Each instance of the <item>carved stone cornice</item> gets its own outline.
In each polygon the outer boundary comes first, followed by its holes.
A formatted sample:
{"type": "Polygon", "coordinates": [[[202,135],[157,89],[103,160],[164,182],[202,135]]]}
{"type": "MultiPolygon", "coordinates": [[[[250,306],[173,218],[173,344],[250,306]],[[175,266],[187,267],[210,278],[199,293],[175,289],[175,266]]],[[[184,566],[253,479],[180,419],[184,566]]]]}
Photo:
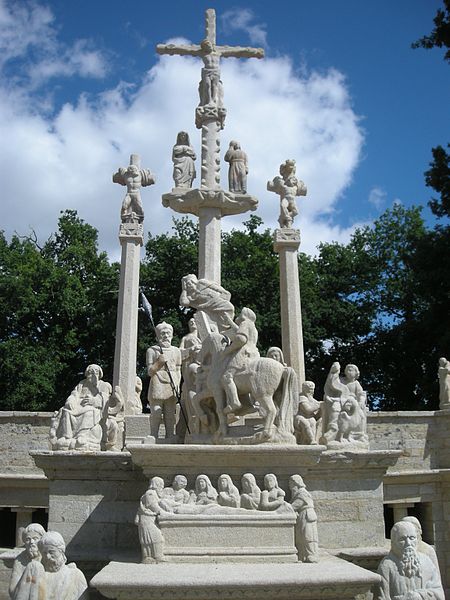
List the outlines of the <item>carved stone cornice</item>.
{"type": "Polygon", "coordinates": [[[134,241],[140,243],[141,247],[143,244],[143,225],[140,223],[121,223],[119,230],[119,239],[121,243],[128,241],[134,241]]]}
{"type": "Polygon", "coordinates": [[[290,249],[298,249],[300,245],[301,240],[300,236],[300,232],[298,229],[288,228],[281,228],[275,230],[273,234],[274,246],[274,251],[278,253],[283,249],[289,248],[290,249]]]}
{"type": "Polygon", "coordinates": [[[164,207],[169,207],[176,212],[187,214],[192,214],[198,216],[201,208],[214,208],[219,209],[222,215],[234,215],[256,210],[258,206],[258,202],[257,198],[248,194],[236,194],[228,191],[208,189],[192,189],[188,190],[179,188],[174,188],[171,193],[162,194],[162,203],[164,207]]]}

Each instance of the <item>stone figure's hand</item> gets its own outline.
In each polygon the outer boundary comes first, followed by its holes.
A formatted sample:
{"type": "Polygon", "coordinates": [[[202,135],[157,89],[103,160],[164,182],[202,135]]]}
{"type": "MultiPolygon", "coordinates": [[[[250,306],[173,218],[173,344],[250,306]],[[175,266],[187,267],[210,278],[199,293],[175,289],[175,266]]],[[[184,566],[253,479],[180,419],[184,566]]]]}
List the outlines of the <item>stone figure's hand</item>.
{"type": "Polygon", "coordinates": [[[83,397],[81,400],[80,404],[83,406],[85,406],[93,404],[93,399],[90,397],[83,397]]]}
{"type": "Polygon", "coordinates": [[[166,364],[167,360],[165,356],[162,353],[158,356],[157,361],[160,367],[162,367],[166,364]]]}

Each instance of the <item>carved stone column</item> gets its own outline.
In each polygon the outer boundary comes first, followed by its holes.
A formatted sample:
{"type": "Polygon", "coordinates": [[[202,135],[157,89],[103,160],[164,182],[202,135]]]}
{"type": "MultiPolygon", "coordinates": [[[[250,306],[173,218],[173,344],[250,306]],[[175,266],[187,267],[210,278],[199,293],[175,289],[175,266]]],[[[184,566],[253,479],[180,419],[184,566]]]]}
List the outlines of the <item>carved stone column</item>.
{"type": "Polygon", "coordinates": [[[280,274],[280,294],[282,337],[282,348],[285,360],[297,373],[300,386],[305,380],[305,372],[303,338],[300,292],[298,266],[298,249],[300,245],[300,234],[299,230],[289,228],[275,229],[274,236],[274,251],[279,254],[280,274]]]}
{"type": "Polygon", "coordinates": [[[138,314],[139,277],[140,259],[140,249],[143,244],[143,224],[129,223],[121,223],[119,233],[119,238],[121,245],[121,262],[115,349],[113,384],[113,389],[119,384],[125,401],[124,411],[125,415],[134,413],[129,408],[135,394],[136,374],[137,342],[138,314]]]}

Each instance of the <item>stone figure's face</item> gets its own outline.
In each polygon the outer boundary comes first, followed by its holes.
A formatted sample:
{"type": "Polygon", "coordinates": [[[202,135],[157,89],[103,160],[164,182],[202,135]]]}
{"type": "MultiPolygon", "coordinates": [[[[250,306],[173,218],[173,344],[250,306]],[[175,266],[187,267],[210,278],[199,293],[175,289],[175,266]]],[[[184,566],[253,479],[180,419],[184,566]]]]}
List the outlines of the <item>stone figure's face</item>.
{"type": "Polygon", "coordinates": [[[276,482],[277,484],[275,477],[272,475],[270,475],[266,477],[265,482],[267,489],[270,490],[274,489],[276,486],[276,482]]]}
{"type": "Polygon", "coordinates": [[[198,490],[201,492],[203,492],[207,490],[207,483],[205,479],[204,478],[200,478],[197,483],[198,490]]]}
{"type": "Polygon", "coordinates": [[[130,165],[128,168],[128,172],[131,176],[135,176],[138,175],[139,171],[138,167],[135,165],[130,165]]]}
{"type": "Polygon", "coordinates": [[[220,491],[228,491],[228,482],[227,478],[222,476],[221,478],[220,476],[218,483],[220,491]]]}
{"type": "Polygon", "coordinates": [[[313,395],[315,390],[315,384],[312,382],[305,382],[304,384],[303,382],[302,390],[304,395],[313,395]]]}
{"type": "Polygon", "coordinates": [[[38,532],[31,531],[26,533],[24,539],[25,548],[28,554],[31,559],[38,558],[40,554],[38,546],[38,542],[41,538],[41,534],[40,536],[38,532]]]}
{"type": "Polygon", "coordinates": [[[172,486],[175,491],[178,491],[182,489],[185,489],[187,485],[187,481],[185,477],[183,476],[176,476],[173,481],[173,482],[172,486]]]}
{"type": "Polygon", "coordinates": [[[192,279],[187,279],[185,283],[186,291],[189,293],[194,293],[196,290],[196,282],[192,279]]]}
{"type": "Polygon", "coordinates": [[[90,366],[92,367],[89,367],[86,373],[86,377],[88,381],[94,384],[97,384],[100,379],[100,373],[99,369],[94,366],[90,366]]]}
{"type": "Polygon", "coordinates": [[[357,377],[357,373],[356,369],[354,365],[347,365],[345,369],[345,375],[347,379],[351,381],[355,381],[357,377]]]}
{"type": "Polygon", "coordinates": [[[243,492],[248,493],[250,493],[252,489],[251,483],[249,479],[247,478],[242,478],[241,482],[242,484],[242,488],[243,492]]]}
{"type": "Polygon", "coordinates": [[[188,324],[189,331],[192,333],[196,331],[197,331],[197,326],[194,318],[190,318],[192,319],[189,319],[188,324]]]}
{"type": "Polygon", "coordinates": [[[160,329],[158,335],[158,340],[162,347],[168,347],[171,345],[173,334],[171,329],[167,327],[163,327],[165,328],[160,329]]]}
{"type": "Polygon", "coordinates": [[[280,363],[283,362],[280,350],[277,348],[271,348],[268,352],[267,357],[275,360],[280,363]]]}
{"type": "Polygon", "coordinates": [[[402,556],[406,549],[412,548],[415,549],[417,545],[417,534],[415,526],[411,523],[406,522],[404,523],[397,524],[396,531],[395,533],[393,532],[391,543],[392,543],[392,548],[397,555],[402,556]]]}
{"type": "Polygon", "coordinates": [[[65,562],[65,556],[62,550],[54,546],[48,545],[44,545],[42,552],[42,563],[46,571],[55,572],[59,571],[65,562]]]}

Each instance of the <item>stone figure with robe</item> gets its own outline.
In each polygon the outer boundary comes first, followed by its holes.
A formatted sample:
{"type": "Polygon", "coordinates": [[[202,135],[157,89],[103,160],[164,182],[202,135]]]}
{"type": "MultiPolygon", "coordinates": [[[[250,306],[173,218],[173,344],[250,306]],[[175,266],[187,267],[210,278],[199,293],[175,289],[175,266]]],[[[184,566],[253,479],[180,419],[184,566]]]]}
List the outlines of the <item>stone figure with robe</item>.
{"type": "Polygon", "coordinates": [[[439,408],[441,409],[450,408],[450,361],[443,357],[439,359],[438,377],[439,383],[439,408]]]}
{"type": "Polygon", "coordinates": [[[138,532],[142,555],[142,563],[149,563],[163,560],[163,537],[159,528],[156,522],[157,516],[161,513],[160,502],[163,495],[164,481],[161,477],[154,476],[150,481],[148,489],[141,497],[135,520],[135,523],[138,527],[138,532]]]}
{"type": "Polygon", "coordinates": [[[307,490],[302,478],[300,475],[292,475],[289,480],[289,486],[291,493],[291,499],[290,503],[297,514],[297,519],[295,535],[299,559],[301,562],[318,562],[318,548],[317,515],[315,511],[312,496],[307,490]]]}
{"type": "Polygon", "coordinates": [[[102,381],[103,373],[101,367],[95,364],[90,364],[85,371],[85,378],[76,386],[67,399],[64,406],[53,416],[50,434],[50,441],[54,450],[68,450],[97,451],[101,449],[105,411],[113,388],[109,383],[102,381]]]}
{"type": "Polygon", "coordinates": [[[231,294],[220,285],[212,281],[205,279],[198,279],[193,273],[182,277],[182,290],[179,301],[181,307],[190,307],[205,312],[211,322],[216,323],[220,332],[227,330],[230,326],[230,321],[234,316],[234,307],[230,301],[231,294]]]}
{"type": "Polygon", "coordinates": [[[22,531],[22,540],[25,547],[23,551],[18,555],[14,561],[9,584],[9,593],[11,600],[15,600],[22,597],[26,598],[29,591],[29,586],[26,577],[22,578],[28,564],[32,561],[41,562],[41,555],[38,544],[45,533],[45,529],[39,523],[31,523],[22,531]],[[26,587],[26,591],[22,591],[22,587],[26,587]]]}
{"type": "Polygon", "coordinates": [[[173,167],[173,177],[176,188],[185,188],[190,189],[196,176],[195,164],[196,156],[194,149],[190,144],[189,136],[187,132],[182,131],[178,133],[176,143],[173,148],[172,155],[173,167]]]}
{"type": "Polygon", "coordinates": [[[228,182],[229,180],[229,191],[235,193],[245,194],[247,190],[248,159],[246,153],[242,150],[239,142],[233,140],[230,142],[229,147],[225,155],[224,160],[229,163],[228,182]]]}

